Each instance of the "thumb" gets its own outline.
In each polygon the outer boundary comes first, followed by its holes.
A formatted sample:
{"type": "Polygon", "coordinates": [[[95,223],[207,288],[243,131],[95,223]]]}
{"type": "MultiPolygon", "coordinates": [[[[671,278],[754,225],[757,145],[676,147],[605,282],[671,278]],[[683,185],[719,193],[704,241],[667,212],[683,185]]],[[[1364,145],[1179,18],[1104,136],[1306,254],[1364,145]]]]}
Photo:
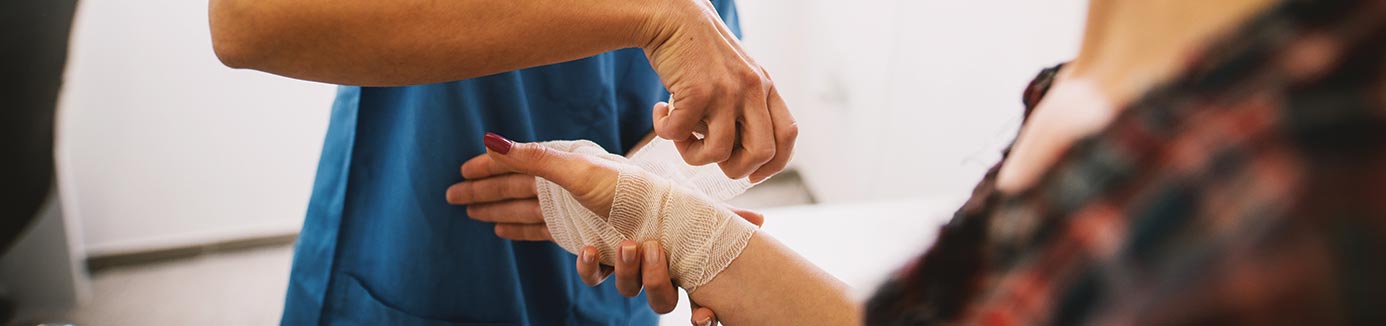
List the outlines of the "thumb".
{"type": "Polygon", "coordinates": [[[587,166],[588,162],[577,157],[573,154],[552,149],[539,143],[518,143],[497,134],[488,132],[484,135],[483,142],[488,150],[488,155],[499,165],[511,171],[535,176],[547,179],[561,186],[568,187],[574,185],[576,176],[580,175],[582,167],[587,166]]]}
{"type": "Polygon", "coordinates": [[[731,210],[736,214],[742,218],[758,227],[762,227],[764,222],[764,215],[757,212],[728,205],[727,207],[731,210]]]}

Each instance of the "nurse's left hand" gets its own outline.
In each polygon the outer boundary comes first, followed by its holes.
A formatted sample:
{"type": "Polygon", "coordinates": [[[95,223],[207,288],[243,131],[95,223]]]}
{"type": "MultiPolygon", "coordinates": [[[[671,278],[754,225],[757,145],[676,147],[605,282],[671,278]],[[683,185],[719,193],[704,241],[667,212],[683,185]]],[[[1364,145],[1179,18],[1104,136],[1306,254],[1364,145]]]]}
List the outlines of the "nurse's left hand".
{"type": "Polygon", "coordinates": [[[537,197],[534,176],[512,173],[506,168],[500,166],[487,155],[483,154],[469,160],[461,166],[461,173],[465,180],[449,187],[446,192],[446,199],[448,203],[456,205],[467,205],[467,213],[470,218],[484,222],[495,223],[495,233],[502,238],[521,241],[549,241],[551,237],[545,224],[537,197]]]}

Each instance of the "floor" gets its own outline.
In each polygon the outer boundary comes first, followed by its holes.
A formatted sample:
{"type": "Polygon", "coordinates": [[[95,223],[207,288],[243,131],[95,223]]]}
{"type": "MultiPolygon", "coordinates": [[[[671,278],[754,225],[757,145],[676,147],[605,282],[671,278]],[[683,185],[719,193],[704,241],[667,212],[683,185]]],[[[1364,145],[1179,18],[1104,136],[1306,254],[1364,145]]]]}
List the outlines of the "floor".
{"type": "MultiPolygon", "coordinates": [[[[292,245],[281,244],[255,248],[207,254],[186,258],[127,266],[105,268],[92,276],[92,296],[88,303],[67,316],[66,321],[82,325],[276,325],[282,309],[282,299],[287,282],[292,254],[292,245]]],[[[735,206],[754,209],[814,203],[813,198],[796,174],[785,173],[756,187],[731,202],[735,206]]]]}

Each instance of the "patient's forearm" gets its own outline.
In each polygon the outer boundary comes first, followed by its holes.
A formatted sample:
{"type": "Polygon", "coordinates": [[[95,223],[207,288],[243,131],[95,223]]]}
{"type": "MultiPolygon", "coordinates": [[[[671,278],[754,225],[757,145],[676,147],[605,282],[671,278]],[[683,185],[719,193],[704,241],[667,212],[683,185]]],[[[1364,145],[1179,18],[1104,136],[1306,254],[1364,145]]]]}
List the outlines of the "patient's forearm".
{"type": "Polygon", "coordinates": [[[860,325],[860,308],[849,296],[849,287],[809,262],[765,232],[757,232],[739,256],[724,270],[713,279],[690,294],[690,299],[712,309],[723,323],[729,325],[860,325]]]}

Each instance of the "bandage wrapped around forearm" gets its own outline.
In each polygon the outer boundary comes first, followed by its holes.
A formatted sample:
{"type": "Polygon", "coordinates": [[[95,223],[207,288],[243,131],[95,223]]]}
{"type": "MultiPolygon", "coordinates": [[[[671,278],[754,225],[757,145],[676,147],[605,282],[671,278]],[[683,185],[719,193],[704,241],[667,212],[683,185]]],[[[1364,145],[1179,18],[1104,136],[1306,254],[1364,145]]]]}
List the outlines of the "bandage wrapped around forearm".
{"type": "Polygon", "coordinates": [[[605,219],[583,207],[570,193],[548,180],[536,177],[536,188],[547,226],[555,243],[575,254],[587,244],[600,250],[603,263],[614,265],[618,244],[624,240],[644,241],[657,239],[666,251],[671,278],[680,286],[691,292],[717,275],[736,258],[757,229],[723,205],[722,201],[740,194],[753,185],[744,179],[736,180],[728,179],[714,166],[693,167],[682,163],[669,141],[657,138],[629,159],[609,153],[596,144],[586,141],[553,141],[540,144],[555,150],[593,155],[618,163],[620,170],[611,210],[605,219]]]}

